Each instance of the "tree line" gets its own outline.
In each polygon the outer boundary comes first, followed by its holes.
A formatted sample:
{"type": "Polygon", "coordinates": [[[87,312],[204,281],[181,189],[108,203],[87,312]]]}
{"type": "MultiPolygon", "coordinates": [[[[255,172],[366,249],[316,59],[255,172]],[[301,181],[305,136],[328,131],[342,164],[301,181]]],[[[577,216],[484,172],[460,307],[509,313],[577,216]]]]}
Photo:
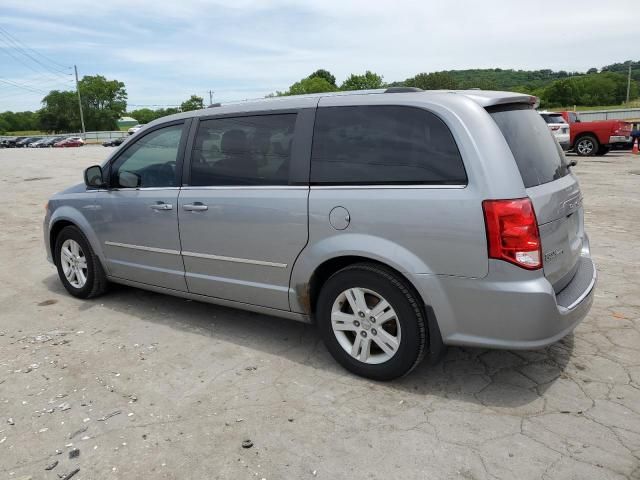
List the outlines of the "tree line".
{"type": "MultiPolygon", "coordinates": [[[[125,115],[134,117],[139,123],[147,123],[157,118],[179,112],[204,108],[203,98],[195,95],[181,103],[180,107],[153,110],[146,108],[127,112],[127,94],[124,83],[117,80],[109,80],[102,75],[83,77],[79,82],[85,127],[87,131],[95,131],[118,130],[118,120],[125,115]]],[[[41,100],[42,108],[37,111],[14,112],[8,111],[0,113],[0,133],[20,131],[39,131],[57,133],[80,132],[82,126],[80,116],[77,91],[52,90],[41,100]]]]}
{"type": "MultiPolygon", "coordinates": [[[[466,89],[473,88],[514,91],[539,96],[543,108],[579,106],[620,105],[626,100],[628,68],[632,68],[630,99],[637,99],[640,94],[640,61],[628,61],[599,68],[590,68],[586,73],[548,70],[476,69],[442,71],[418,74],[402,81],[385,82],[382,75],[369,71],[359,74],[351,74],[340,84],[329,70],[319,69],[289,86],[286,90],[273,92],[267,97],[382,88],[394,86],[411,86],[426,89],[466,89]]],[[[133,117],[140,123],[148,123],[158,118],[180,112],[204,108],[203,98],[193,94],[179,106],[159,109],[143,108],[127,111],[127,94],[124,83],[98,75],[84,77],[79,82],[79,89],[81,93],[86,131],[117,130],[117,120],[125,115],[133,117]]],[[[42,107],[39,111],[9,112],[0,113],[0,132],[36,130],[51,132],[79,132],[81,128],[77,92],[53,90],[42,99],[42,107]]]]}
{"type": "Polygon", "coordinates": [[[278,91],[268,96],[278,96],[367,89],[374,89],[397,86],[417,87],[425,90],[442,89],[465,89],[478,88],[484,90],[504,90],[530,94],[540,97],[542,107],[548,108],[573,106],[620,105],[626,100],[628,67],[632,67],[632,79],[630,87],[630,100],[638,99],[640,92],[640,62],[628,62],[621,64],[614,64],[601,69],[591,68],[586,73],[546,70],[526,71],[522,70],[488,69],[457,70],[421,73],[401,81],[386,83],[381,75],[368,71],[363,74],[352,74],[338,86],[334,76],[326,70],[321,69],[294,83],[286,91],[278,91]]]}

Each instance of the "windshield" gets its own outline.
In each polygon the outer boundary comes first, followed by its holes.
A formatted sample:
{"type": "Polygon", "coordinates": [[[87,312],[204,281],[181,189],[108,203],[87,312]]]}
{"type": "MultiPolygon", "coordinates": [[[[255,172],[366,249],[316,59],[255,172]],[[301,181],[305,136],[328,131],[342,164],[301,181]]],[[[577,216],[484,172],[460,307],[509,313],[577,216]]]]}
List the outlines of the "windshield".
{"type": "Polygon", "coordinates": [[[488,110],[504,136],[513,154],[525,186],[529,188],[556,180],[568,174],[569,170],[562,150],[548,128],[545,122],[535,110],[523,105],[505,106],[488,110]]]}

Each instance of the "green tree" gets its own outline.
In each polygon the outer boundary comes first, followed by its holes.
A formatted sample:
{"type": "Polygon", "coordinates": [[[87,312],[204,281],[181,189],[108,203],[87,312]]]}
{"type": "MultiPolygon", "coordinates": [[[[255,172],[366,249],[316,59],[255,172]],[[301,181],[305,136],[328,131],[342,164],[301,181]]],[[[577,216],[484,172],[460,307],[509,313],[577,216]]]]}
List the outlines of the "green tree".
{"type": "Polygon", "coordinates": [[[113,130],[117,129],[117,121],[126,111],[126,105],[127,95],[124,83],[116,80],[108,80],[103,76],[98,75],[94,76],[85,76],[80,80],[79,85],[83,105],[85,125],[88,131],[95,130],[113,130]]]}
{"type": "Polygon", "coordinates": [[[130,116],[136,120],[141,124],[145,124],[150,122],[158,118],[157,110],[153,110],[148,108],[141,108],[127,113],[128,116],[130,116]]]}
{"type": "Polygon", "coordinates": [[[335,91],[336,87],[330,84],[325,78],[317,77],[308,77],[297,82],[290,86],[289,90],[286,93],[278,92],[277,95],[297,95],[318,93],[335,91]]]}
{"type": "Polygon", "coordinates": [[[0,130],[8,132],[31,130],[38,130],[38,114],[30,111],[18,112],[6,111],[0,114],[0,130]]]}
{"type": "Polygon", "coordinates": [[[455,89],[459,87],[458,83],[455,78],[449,72],[433,72],[431,73],[421,73],[412,78],[408,79],[403,83],[407,86],[411,86],[420,88],[425,90],[446,89],[455,89]]]}
{"type": "Polygon", "coordinates": [[[336,80],[334,75],[333,75],[327,70],[323,69],[319,69],[311,74],[307,78],[311,79],[309,78],[317,77],[325,79],[329,84],[337,88],[336,80]]]}
{"type": "Polygon", "coordinates": [[[344,81],[340,87],[340,90],[362,90],[382,88],[384,85],[382,76],[367,70],[364,75],[358,75],[352,74],[344,81]]]}
{"type": "Polygon", "coordinates": [[[42,99],[42,107],[39,112],[39,129],[49,132],[75,132],[80,131],[81,127],[77,95],[75,92],[54,90],[42,99]]]}
{"type": "Polygon", "coordinates": [[[180,110],[184,112],[202,109],[204,108],[203,98],[196,95],[192,95],[189,99],[181,103],[180,110]]]}

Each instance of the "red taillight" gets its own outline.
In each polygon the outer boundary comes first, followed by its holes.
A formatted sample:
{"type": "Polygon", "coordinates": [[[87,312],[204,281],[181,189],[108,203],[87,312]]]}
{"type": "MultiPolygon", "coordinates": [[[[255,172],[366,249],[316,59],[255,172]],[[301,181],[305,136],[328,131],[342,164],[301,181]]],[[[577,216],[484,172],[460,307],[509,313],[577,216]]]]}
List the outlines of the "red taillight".
{"type": "Polygon", "coordinates": [[[483,200],[483,208],[485,219],[489,257],[504,260],[526,269],[534,270],[542,267],[541,246],[539,231],[533,206],[529,197],[520,199],[500,200],[483,200]]]}

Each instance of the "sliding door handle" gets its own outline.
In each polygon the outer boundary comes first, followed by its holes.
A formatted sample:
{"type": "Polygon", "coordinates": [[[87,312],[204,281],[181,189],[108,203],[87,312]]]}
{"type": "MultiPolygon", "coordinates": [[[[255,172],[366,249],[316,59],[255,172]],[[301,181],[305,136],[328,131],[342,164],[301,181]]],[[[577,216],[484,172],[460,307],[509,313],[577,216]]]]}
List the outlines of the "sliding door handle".
{"type": "Polygon", "coordinates": [[[158,203],[150,205],[151,210],[158,210],[162,211],[167,210],[172,210],[173,207],[172,204],[168,204],[163,202],[158,202],[158,203]]]}
{"type": "Polygon", "coordinates": [[[200,202],[195,202],[191,204],[184,204],[182,208],[186,211],[204,211],[208,210],[208,206],[200,202]]]}

